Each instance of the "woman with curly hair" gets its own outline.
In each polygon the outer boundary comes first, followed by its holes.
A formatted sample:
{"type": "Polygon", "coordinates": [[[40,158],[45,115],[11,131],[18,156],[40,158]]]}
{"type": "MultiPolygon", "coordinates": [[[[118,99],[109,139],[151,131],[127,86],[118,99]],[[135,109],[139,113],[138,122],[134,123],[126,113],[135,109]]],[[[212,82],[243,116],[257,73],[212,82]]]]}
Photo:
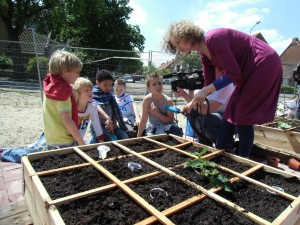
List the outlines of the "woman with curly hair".
{"type": "Polygon", "coordinates": [[[217,148],[224,148],[234,133],[236,125],[239,136],[239,155],[245,157],[249,157],[254,140],[254,132],[253,125],[266,123],[274,120],[282,79],[282,67],[280,59],[277,53],[266,43],[252,36],[239,31],[227,28],[214,29],[204,33],[203,29],[191,22],[184,20],[170,25],[163,41],[163,48],[167,51],[173,53],[180,52],[187,55],[194,51],[199,51],[203,67],[205,82],[204,88],[200,90],[198,95],[187,105],[183,108],[183,112],[189,113],[194,106],[203,102],[208,95],[233,83],[235,87],[224,113],[224,118],[220,133],[216,145],[217,148]],[[221,68],[225,73],[219,77],[215,76],[215,67],[221,68]]]}

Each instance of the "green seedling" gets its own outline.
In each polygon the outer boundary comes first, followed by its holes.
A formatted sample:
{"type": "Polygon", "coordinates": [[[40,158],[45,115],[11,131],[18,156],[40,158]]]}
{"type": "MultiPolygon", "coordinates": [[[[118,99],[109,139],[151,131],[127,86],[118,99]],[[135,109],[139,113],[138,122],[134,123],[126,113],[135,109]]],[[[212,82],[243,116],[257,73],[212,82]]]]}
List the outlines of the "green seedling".
{"type": "Polygon", "coordinates": [[[221,186],[225,191],[229,192],[233,192],[231,185],[228,179],[221,173],[220,173],[218,169],[216,169],[216,163],[205,160],[201,158],[198,158],[194,159],[189,159],[184,166],[186,168],[190,168],[194,169],[195,172],[204,176],[208,178],[210,182],[214,187],[221,186]]]}
{"type": "Polygon", "coordinates": [[[291,125],[285,122],[279,122],[278,124],[278,128],[283,129],[283,130],[288,129],[292,127],[291,125]]]}

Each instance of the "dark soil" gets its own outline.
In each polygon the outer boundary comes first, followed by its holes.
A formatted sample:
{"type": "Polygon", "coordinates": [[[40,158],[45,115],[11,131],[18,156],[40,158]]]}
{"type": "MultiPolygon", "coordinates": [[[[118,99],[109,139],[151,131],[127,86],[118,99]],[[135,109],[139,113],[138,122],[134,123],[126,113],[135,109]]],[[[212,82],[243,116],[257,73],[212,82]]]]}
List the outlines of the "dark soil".
{"type": "Polygon", "coordinates": [[[57,173],[39,177],[45,188],[50,196],[52,200],[89,190],[99,187],[107,185],[113,183],[92,166],[84,167],[68,171],[59,172],[57,173]]]}
{"type": "Polygon", "coordinates": [[[235,192],[229,192],[221,191],[217,193],[219,195],[234,203],[259,216],[271,222],[275,219],[290,205],[291,201],[279,195],[273,194],[268,191],[268,190],[242,180],[240,180],[232,184],[235,192]]]}
{"type": "Polygon", "coordinates": [[[109,225],[131,224],[135,224],[135,223],[151,216],[148,212],[141,207],[129,197],[120,190],[116,189],[111,191],[84,198],[68,203],[58,206],[58,209],[65,223],[66,224],[75,225],[98,224],[109,225]]]}
{"type": "MultiPolygon", "coordinates": [[[[151,215],[119,189],[115,189],[110,191],[81,199],[57,206],[66,224],[135,224],[151,215]]],[[[263,218],[271,222],[288,207],[291,201],[257,186],[245,181],[239,181],[233,184],[234,193],[222,191],[216,193],[263,218]]],[[[162,174],[128,185],[137,193],[152,205],[161,210],[166,209],[196,195],[199,192],[181,181],[166,174],[162,174]],[[154,188],[161,188],[167,192],[168,196],[163,192],[151,192],[152,198],[149,191],[154,188]]],[[[51,198],[55,199],[112,183],[91,166],[73,170],[40,177],[51,198]]],[[[243,216],[211,199],[207,199],[177,213],[169,218],[177,224],[256,224],[243,216]]],[[[98,162],[106,169],[122,181],[159,170],[135,156],[128,156],[98,162]],[[132,171],[128,168],[128,162],[139,163],[143,168],[132,171]]],[[[32,163],[35,169],[44,170],[82,163],[79,159],[83,160],[75,153],[62,156],[48,156],[32,163]]],[[[187,161],[190,157],[172,150],[167,150],[159,152],[146,154],[144,156],[166,167],[172,167],[187,161]]],[[[212,187],[207,178],[195,173],[193,170],[181,167],[173,170],[178,174],[207,189],[212,187]]],[[[235,171],[241,173],[252,167],[221,155],[211,159],[211,161],[235,171]]],[[[266,173],[261,175],[259,171],[251,176],[265,183],[283,187],[284,179],[266,173]]],[[[133,145],[136,151],[141,151],[153,150],[162,147],[149,142],[140,142],[133,145]]],[[[297,196],[299,192],[299,181],[294,181],[286,188],[287,192],[297,196]]],[[[221,172],[229,179],[234,175],[221,172]]],[[[87,153],[96,158],[96,154],[92,151],[87,153]]]]}
{"type": "MultiPolygon", "coordinates": [[[[198,152],[198,153],[202,151],[203,149],[203,148],[196,146],[195,146],[191,144],[189,145],[188,145],[178,148],[180,149],[190,153],[198,152]]],[[[208,150],[205,155],[211,153],[211,152],[212,151],[208,150]]]]}
{"type": "Polygon", "coordinates": [[[73,153],[61,155],[49,155],[43,158],[39,159],[37,159],[31,162],[32,167],[34,168],[36,172],[55,169],[65,167],[79,164],[86,163],[86,161],[76,153],[75,152],[73,153]]]}
{"type": "Polygon", "coordinates": [[[142,141],[137,140],[137,142],[136,143],[132,143],[127,145],[123,145],[130,149],[136,152],[143,152],[147,151],[152,150],[163,148],[165,148],[162,146],[149,141],[144,140],[142,141]]]}
{"type": "Polygon", "coordinates": [[[120,180],[126,180],[131,178],[136,177],[153,172],[159,170],[154,167],[153,167],[144,161],[135,156],[128,156],[124,157],[120,157],[115,159],[111,161],[106,161],[98,163],[109,171],[120,180]],[[133,171],[128,167],[128,162],[132,162],[140,164],[142,168],[141,169],[137,169],[133,171]]]}
{"type": "Polygon", "coordinates": [[[291,131],[300,133],[300,127],[297,127],[290,130],[291,131]]]}
{"type": "MultiPolygon", "coordinates": [[[[179,168],[174,169],[173,171],[181,176],[182,176],[200,186],[206,189],[210,189],[214,187],[210,182],[208,178],[201,174],[195,172],[194,169],[190,168],[179,167],[179,168]]],[[[230,174],[223,172],[219,171],[228,179],[233,178],[234,176],[230,174]]]]}
{"type": "MultiPolygon", "coordinates": [[[[110,151],[106,153],[108,154],[107,155],[106,159],[111,158],[117,157],[121,155],[127,155],[128,153],[120,148],[111,144],[105,144],[110,147],[110,151]]],[[[84,153],[85,153],[93,159],[97,161],[98,160],[100,160],[99,156],[99,152],[98,152],[97,148],[92,148],[94,149],[84,151],[84,153]]]]}
{"type": "Polygon", "coordinates": [[[170,146],[174,146],[182,143],[179,142],[175,139],[169,136],[165,139],[157,139],[157,141],[168,145],[170,146]]]}
{"type": "Polygon", "coordinates": [[[292,195],[296,197],[300,195],[300,179],[294,176],[289,178],[284,177],[277,174],[272,173],[261,170],[259,170],[249,176],[250,177],[256,180],[266,184],[270,186],[273,186],[282,188],[284,191],[285,192],[292,195]]]}
{"type": "Polygon", "coordinates": [[[169,218],[173,223],[183,225],[197,224],[202,225],[252,225],[257,224],[251,220],[239,213],[218,203],[212,199],[207,198],[189,207],[170,216],[169,218]]]}
{"type": "Polygon", "coordinates": [[[240,172],[238,173],[244,172],[249,169],[251,168],[251,166],[240,162],[235,161],[223,155],[219,155],[219,156],[213,158],[208,161],[210,161],[214,162],[224,167],[226,167],[236,172],[240,172]]]}
{"type": "Polygon", "coordinates": [[[176,151],[172,150],[165,150],[163,151],[158,152],[154,153],[146,154],[144,156],[161,165],[165,167],[172,167],[184,163],[189,159],[191,159],[192,158],[188,156],[176,151]]]}
{"type": "Polygon", "coordinates": [[[161,211],[171,207],[198,194],[199,192],[183,182],[177,179],[166,174],[162,174],[146,180],[145,180],[129,185],[130,188],[137,193],[148,202],[156,208],[161,211]],[[160,188],[165,191],[150,191],[154,188],[160,188]],[[152,196],[151,198],[150,193],[152,196]]]}

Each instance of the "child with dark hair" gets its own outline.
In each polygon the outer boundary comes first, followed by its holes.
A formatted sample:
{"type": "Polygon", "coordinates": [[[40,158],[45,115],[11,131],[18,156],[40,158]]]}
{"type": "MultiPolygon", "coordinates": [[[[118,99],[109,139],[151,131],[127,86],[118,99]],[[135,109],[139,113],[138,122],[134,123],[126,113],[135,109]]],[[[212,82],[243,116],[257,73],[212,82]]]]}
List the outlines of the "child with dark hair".
{"type": "MultiPolygon", "coordinates": [[[[113,77],[110,71],[106,70],[100,70],[96,75],[96,83],[97,85],[93,87],[93,92],[92,90],[93,97],[93,101],[97,102],[97,105],[101,107],[110,118],[110,120],[105,120],[100,117],[100,121],[103,131],[105,137],[104,141],[110,141],[115,140],[115,135],[117,139],[128,139],[128,130],[123,120],[123,116],[121,111],[114,97],[110,92],[113,86],[113,77]]],[[[92,139],[90,143],[97,143],[97,139],[93,138],[92,139]]],[[[92,128],[93,137],[95,136],[92,128]]]]}

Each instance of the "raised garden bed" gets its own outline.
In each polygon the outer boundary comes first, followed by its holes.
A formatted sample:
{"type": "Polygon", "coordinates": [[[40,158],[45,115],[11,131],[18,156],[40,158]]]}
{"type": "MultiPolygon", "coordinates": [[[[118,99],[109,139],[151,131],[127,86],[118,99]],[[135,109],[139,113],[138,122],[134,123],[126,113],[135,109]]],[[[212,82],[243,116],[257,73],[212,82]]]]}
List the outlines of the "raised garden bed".
{"type": "Polygon", "coordinates": [[[151,137],[144,137],[59,150],[31,154],[23,158],[25,201],[35,224],[189,224],[193,223],[200,224],[294,224],[300,219],[299,177],[292,177],[276,169],[196,143],[190,142],[182,138],[171,135],[158,135],[151,137]],[[224,191],[223,186],[216,186],[212,180],[194,168],[185,167],[187,161],[191,162],[199,157],[190,153],[195,152],[200,152],[205,149],[209,149],[201,157],[205,163],[216,165],[215,169],[227,179],[232,186],[233,192],[224,191]],[[98,145],[108,145],[111,149],[104,160],[97,158],[97,150],[98,145]],[[267,208],[256,208],[271,199],[272,211],[267,208]],[[133,169],[128,167],[129,162],[137,163],[142,167],[133,169]],[[285,192],[280,191],[272,186],[284,186],[285,192]],[[284,179],[289,180],[285,186],[284,179]]]}
{"type": "Polygon", "coordinates": [[[288,152],[293,154],[295,153],[300,154],[300,120],[295,120],[280,118],[275,118],[275,120],[273,123],[269,123],[262,125],[254,125],[255,137],[255,142],[261,144],[279,149],[284,152],[288,152]]]}

